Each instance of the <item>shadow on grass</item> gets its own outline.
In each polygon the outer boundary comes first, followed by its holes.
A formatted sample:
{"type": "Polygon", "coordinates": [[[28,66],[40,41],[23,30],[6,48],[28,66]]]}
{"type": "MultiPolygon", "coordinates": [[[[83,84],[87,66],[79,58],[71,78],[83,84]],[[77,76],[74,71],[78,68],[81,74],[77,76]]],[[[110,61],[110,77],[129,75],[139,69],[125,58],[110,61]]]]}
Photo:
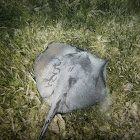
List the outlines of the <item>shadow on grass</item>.
{"type": "Polygon", "coordinates": [[[18,27],[26,26],[26,23],[30,24],[32,22],[37,22],[41,24],[52,24],[54,20],[55,22],[60,21],[64,21],[69,25],[77,27],[83,27],[83,25],[91,29],[91,26],[93,29],[95,25],[94,23],[95,21],[101,23],[108,18],[105,16],[110,16],[110,15],[118,17],[118,16],[122,17],[127,15],[138,14],[139,14],[140,10],[139,8],[140,6],[140,1],[138,0],[133,1],[131,0],[124,1],[98,0],[77,0],[72,1],[70,0],[43,0],[39,1],[35,0],[27,0],[19,1],[15,0],[11,1],[6,0],[2,0],[0,6],[1,13],[0,16],[1,23],[0,21],[0,27],[13,28],[20,28],[18,27]]]}

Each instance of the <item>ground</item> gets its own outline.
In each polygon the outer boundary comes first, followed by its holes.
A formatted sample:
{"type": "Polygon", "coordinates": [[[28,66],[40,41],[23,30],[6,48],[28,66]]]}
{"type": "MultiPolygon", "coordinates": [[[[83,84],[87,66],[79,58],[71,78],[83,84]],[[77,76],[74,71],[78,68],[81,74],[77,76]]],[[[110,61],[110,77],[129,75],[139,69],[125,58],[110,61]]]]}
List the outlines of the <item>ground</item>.
{"type": "Polygon", "coordinates": [[[57,0],[54,2],[51,0],[25,0],[21,1],[17,0],[1,0],[0,5],[0,68],[0,137],[3,139],[29,139],[33,140],[37,138],[40,132],[48,112],[49,107],[41,98],[36,88],[34,74],[34,61],[37,56],[46,49],[48,43],[55,41],[59,41],[68,43],[82,49],[87,50],[96,55],[104,59],[110,60],[107,67],[107,84],[108,94],[104,101],[92,107],[76,111],[69,114],[63,114],[66,127],[64,131],[57,134],[54,129],[50,127],[46,132],[44,138],[49,139],[93,139],[97,140],[104,139],[140,139],[140,89],[139,85],[140,81],[140,20],[140,4],[139,0],[132,1],[130,0],[118,0],[114,1],[108,0],[64,0],[57,0]]]}

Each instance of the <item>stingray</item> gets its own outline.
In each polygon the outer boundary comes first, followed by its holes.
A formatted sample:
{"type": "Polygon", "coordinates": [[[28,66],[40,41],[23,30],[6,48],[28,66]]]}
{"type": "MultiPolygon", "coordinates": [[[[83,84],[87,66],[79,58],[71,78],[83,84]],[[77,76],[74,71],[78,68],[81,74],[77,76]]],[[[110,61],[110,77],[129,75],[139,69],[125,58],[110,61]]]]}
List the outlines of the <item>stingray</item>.
{"type": "Polygon", "coordinates": [[[43,99],[50,107],[49,111],[38,140],[41,140],[46,130],[52,119],[56,113],[69,113],[75,110],[82,109],[93,105],[101,101],[105,98],[106,94],[106,66],[108,61],[100,58],[87,51],[80,50],[78,48],[62,42],[53,42],[47,45],[47,49],[38,56],[35,61],[35,68],[34,66],[35,72],[36,82],[37,88],[40,94],[43,99]]]}

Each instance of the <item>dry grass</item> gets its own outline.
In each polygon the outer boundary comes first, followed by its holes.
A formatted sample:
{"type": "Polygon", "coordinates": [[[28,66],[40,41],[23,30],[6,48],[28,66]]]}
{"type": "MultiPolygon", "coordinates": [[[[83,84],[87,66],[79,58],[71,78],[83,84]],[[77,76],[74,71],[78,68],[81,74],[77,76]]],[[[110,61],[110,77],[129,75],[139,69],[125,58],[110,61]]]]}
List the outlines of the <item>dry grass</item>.
{"type": "MultiPolygon", "coordinates": [[[[121,1],[120,5],[114,4],[109,1],[104,2],[103,0],[93,2],[89,0],[88,3],[84,1],[76,0],[72,2],[66,1],[60,4],[58,0],[54,6],[55,10],[51,9],[52,2],[48,0],[40,2],[34,1],[26,1],[26,0],[21,3],[17,1],[10,2],[6,1],[2,1],[2,20],[0,30],[1,39],[0,40],[0,91],[0,134],[1,139],[36,139],[40,132],[49,108],[42,100],[36,88],[33,69],[36,56],[46,49],[48,43],[52,41],[62,41],[89,51],[105,59],[109,59],[110,61],[107,68],[107,75],[108,95],[104,101],[97,105],[83,110],[79,110],[69,114],[63,114],[66,118],[66,129],[63,133],[57,134],[52,130],[47,130],[45,137],[48,139],[140,139],[140,89],[139,85],[140,81],[140,44],[139,40],[140,36],[140,21],[139,16],[140,14],[137,6],[132,7],[132,11],[130,6],[125,9],[123,7],[130,3],[132,4],[129,0],[121,1]],[[10,13],[10,9],[12,14],[7,16],[6,12],[10,13]],[[110,9],[108,6],[106,3],[110,4],[110,9]],[[59,12],[56,11],[60,8],[59,12]]],[[[136,0],[136,5],[140,4],[136,0]]]]}

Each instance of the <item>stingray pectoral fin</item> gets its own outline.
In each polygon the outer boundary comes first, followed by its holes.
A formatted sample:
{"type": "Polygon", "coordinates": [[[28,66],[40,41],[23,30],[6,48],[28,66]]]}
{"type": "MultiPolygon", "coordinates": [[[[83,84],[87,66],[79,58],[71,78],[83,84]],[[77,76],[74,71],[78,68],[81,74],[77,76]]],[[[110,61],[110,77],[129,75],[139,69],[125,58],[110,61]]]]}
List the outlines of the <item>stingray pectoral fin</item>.
{"type": "Polygon", "coordinates": [[[57,102],[52,105],[50,110],[49,111],[47,118],[48,119],[46,119],[40,134],[38,138],[38,140],[41,140],[45,132],[48,127],[48,126],[53,118],[58,108],[61,101],[62,100],[58,100],[57,102]]]}

